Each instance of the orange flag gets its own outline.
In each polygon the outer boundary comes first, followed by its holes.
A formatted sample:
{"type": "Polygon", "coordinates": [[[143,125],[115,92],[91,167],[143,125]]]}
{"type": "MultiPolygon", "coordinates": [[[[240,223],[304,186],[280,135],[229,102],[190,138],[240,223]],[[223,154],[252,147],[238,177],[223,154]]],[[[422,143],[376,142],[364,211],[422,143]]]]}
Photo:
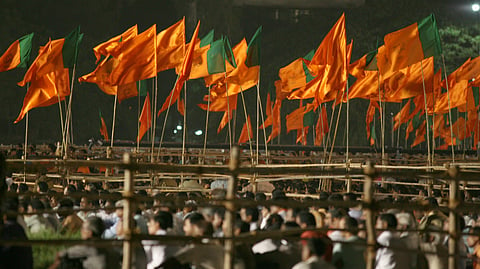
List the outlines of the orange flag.
{"type": "Polygon", "coordinates": [[[194,52],[195,45],[198,37],[198,33],[200,24],[200,20],[197,25],[193,35],[186,54],[183,60],[181,70],[177,78],[177,82],[176,82],[174,87],[171,92],[168,96],[158,113],[158,115],[167,109],[168,107],[176,102],[180,95],[181,90],[185,82],[188,78],[190,74],[191,68],[194,52]]]}
{"type": "Polygon", "coordinates": [[[148,130],[150,129],[152,125],[151,108],[149,94],[147,93],[139,120],[140,124],[139,132],[137,137],[137,141],[140,141],[148,130]]]}
{"type": "Polygon", "coordinates": [[[183,19],[166,29],[157,34],[157,73],[165,70],[174,68],[177,66],[181,65],[185,56],[185,17],[183,19]]]}
{"type": "Polygon", "coordinates": [[[253,137],[253,130],[251,125],[250,116],[248,116],[247,119],[247,121],[243,126],[238,142],[239,144],[244,143],[252,139],[253,137]]]}
{"type": "Polygon", "coordinates": [[[309,128],[309,126],[307,126],[297,130],[297,134],[296,143],[299,143],[303,145],[307,145],[307,136],[309,128]]]}
{"type": "Polygon", "coordinates": [[[367,138],[370,138],[371,136],[371,124],[373,121],[375,113],[375,109],[376,107],[378,108],[379,106],[377,102],[375,101],[370,100],[369,106],[367,110],[366,117],[366,124],[367,138]]]}
{"type": "Polygon", "coordinates": [[[121,43],[121,42],[125,42],[137,36],[137,25],[134,25],[123,33],[110,39],[109,40],[98,45],[93,48],[94,54],[96,58],[96,62],[97,64],[100,60],[102,55],[107,56],[117,48],[121,43]]]}
{"type": "Polygon", "coordinates": [[[185,104],[183,99],[182,98],[179,98],[178,102],[177,100],[177,111],[183,116],[185,113],[185,104]]]}
{"type": "Polygon", "coordinates": [[[416,146],[425,141],[426,128],[425,119],[420,126],[416,131],[416,137],[414,141],[411,146],[412,148],[416,146]]]}
{"type": "Polygon", "coordinates": [[[100,120],[101,123],[100,130],[101,135],[105,138],[103,139],[108,142],[109,140],[107,128],[103,117],[102,118],[101,112],[99,112],[100,120]]]}
{"type": "Polygon", "coordinates": [[[325,134],[327,134],[329,130],[327,113],[325,105],[324,107],[323,105],[320,111],[319,118],[317,121],[315,135],[316,135],[315,140],[315,145],[319,147],[322,143],[323,138],[325,134]]]}
{"type": "MultiPolygon", "coordinates": [[[[210,96],[210,105],[208,108],[208,104],[198,104],[198,105],[201,109],[205,110],[209,109],[211,111],[219,112],[223,111],[227,111],[229,107],[231,111],[233,108],[235,111],[237,104],[237,96],[239,95],[232,95],[234,96],[222,97],[218,97],[212,98],[214,97],[210,96]],[[228,104],[227,102],[228,99],[228,104]]],[[[205,96],[204,97],[204,101],[208,101],[208,95],[207,95],[205,96]]]]}
{"type": "Polygon", "coordinates": [[[432,56],[398,71],[393,73],[389,78],[385,80],[385,99],[387,100],[396,101],[413,97],[424,94],[423,90],[425,85],[425,91],[429,93],[433,92],[434,80],[434,62],[432,56]]]}
{"type": "Polygon", "coordinates": [[[450,108],[458,107],[466,104],[466,102],[468,91],[468,81],[463,80],[458,82],[451,88],[449,90],[448,95],[446,91],[436,100],[435,105],[435,113],[443,113],[448,112],[449,106],[449,100],[450,102],[450,108]]]}
{"type": "Polygon", "coordinates": [[[115,69],[113,69],[110,75],[110,85],[123,85],[150,78],[156,76],[157,72],[156,63],[156,26],[155,24],[142,33],[131,39],[120,44],[112,53],[113,56],[119,60],[118,64],[115,69]]]}
{"type": "MultiPolygon", "coordinates": [[[[349,88],[348,93],[348,99],[363,98],[369,99],[374,98],[374,99],[378,98],[379,90],[379,85],[378,87],[379,81],[382,88],[383,86],[383,81],[379,75],[378,71],[364,71],[365,75],[362,77],[357,79],[353,85],[349,88]]],[[[345,94],[344,100],[345,102],[347,98],[345,94]]]]}
{"type": "Polygon", "coordinates": [[[466,138],[470,136],[470,135],[467,134],[467,130],[466,123],[465,119],[463,117],[459,117],[452,127],[454,136],[458,139],[460,140],[464,140],[466,138]]]}
{"type": "Polygon", "coordinates": [[[272,130],[270,135],[267,141],[267,143],[269,142],[280,134],[281,128],[281,116],[280,118],[281,112],[281,105],[282,101],[280,99],[276,99],[275,104],[273,108],[272,115],[272,130]]]}
{"type": "Polygon", "coordinates": [[[83,76],[78,79],[79,82],[85,82],[94,83],[105,93],[109,95],[117,95],[119,102],[132,97],[137,96],[138,90],[135,82],[123,85],[111,85],[109,79],[112,72],[118,64],[119,60],[115,58],[111,57],[106,57],[99,63],[94,71],[89,74],[83,76]]]}
{"type": "Polygon", "coordinates": [[[217,134],[221,132],[221,131],[228,123],[232,118],[233,116],[233,111],[228,111],[230,112],[225,111],[218,128],[217,129],[217,134]]]}
{"type": "Polygon", "coordinates": [[[316,102],[318,104],[334,99],[337,91],[343,91],[345,88],[347,80],[347,59],[348,57],[346,40],[345,19],[345,14],[342,15],[324,39],[316,51],[308,67],[310,70],[316,77],[313,81],[317,80],[316,84],[317,88],[313,88],[316,102]]]}
{"type": "Polygon", "coordinates": [[[64,68],[38,77],[35,73],[32,76],[30,81],[31,83],[28,89],[23,102],[23,106],[18,117],[17,118],[14,123],[17,123],[22,120],[26,113],[33,108],[49,106],[58,102],[70,94],[68,69],[64,68]]]}
{"type": "Polygon", "coordinates": [[[410,113],[410,100],[408,100],[408,101],[403,107],[400,111],[400,112],[395,115],[394,118],[395,123],[394,126],[394,130],[397,130],[400,126],[402,124],[408,122],[409,118],[408,117],[410,113]]]}

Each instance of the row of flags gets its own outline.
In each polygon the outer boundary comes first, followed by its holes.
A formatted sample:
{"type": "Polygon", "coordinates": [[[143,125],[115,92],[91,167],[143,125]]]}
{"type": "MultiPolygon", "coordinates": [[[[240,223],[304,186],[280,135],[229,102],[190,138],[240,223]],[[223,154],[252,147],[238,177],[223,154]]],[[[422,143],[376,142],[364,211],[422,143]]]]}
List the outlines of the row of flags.
{"type": "MultiPolygon", "coordinates": [[[[286,116],[286,132],[297,131],[297,143],[306,143],[306,135],[311,127],[315,126],[315,145],[321,145],[329,131],[326,102],[333,102],[333,107],[354,98],[370,99],[366,120],[366,131],[371,143],[375,143],[374,119],[376,112],[381,113],[383,102],[405,103],[395,118],[395,130],[403,124],[407,125],[406,137],[415,130],[414,146],[424,141],[427,127],[431,129],[434,138],[441,137],[444,141],[443,147],[454,145],[460,140],[473,135],[478,143],[478,88],[480,69],[480,58],[469,59],[446,78],[442,79],[442,69],[435,71],[434,60],[443,54],[435,18],[433,14],[404,28],[388,34],[384,38],[384,44],[350,64],[353,41],[347,44],[345,22],[343,13],[317,48],[280,69],[278,73],[279,80],[275,82],[276,96],[273,101],[268,94],[266,109],[267,118],[259,128],[273,127],[267,142],[281,134],[281,107],[284,100],[300,100],[300,106],[286,116]],[[445,114],[453,107],[465,113],[466,117],[459,117],[454,124],[445,114]],[[355,77],[355,82],[347,88],[348,76],[355,77]],[[450,134],[451,125],[456,131],[453,138],[450,134]]],[[[95,83],[105,94],[117,96],[119,102],[138,95],[146,95],[141,115],[137,141],[151,128],[153,113],[160,114],[176,103],[178,111],[183,114],[185,109],[181,94],[186,81],[192,79],[203,79],[209,92],[198,105],[201,109],[224,113],[217,132],[221,131],[228,123],[237,107],[238,94],[259,84],[262,26],[258,29],[248,43],[245,38],[232,47],[228,38],[223,36],[216,40],[213,29],[202,38],[198,37],[200,21],[188,43],[185,34],[185,18],[169,27],[158,32],[155,24],[139,34],[137,25],[93,48],[97,66],[91,73],[81,76],[79,82],[95,83]],[[155,77],[158,73],[170,69],[175,69],[177,79],[172,90],[158,112],[151,109],[150,95],[140,93],[142,89],[139,82],[155,77]]],[[[64,100],[70,93],[70,71],[76,63],[79,45],[83,37],[79,27],[64,38],[50,41],[39,49],[38,55],[29,67],[19,86],[28,86],[21,111],[15,122],[21,121],[26,113],[33,108],[51,105],[64,100]]],[[[32,47],[33,33],[16,40],[0,58],[0,73],[18,67],[27,67],[32,47]]],[[[239,144],[248,141],[253,135],[253,129],[248,116],[240,134],[239,144]]],[[[107,141],[108,134],[104,120],[101,116],[101,133],[107,141]]]]}

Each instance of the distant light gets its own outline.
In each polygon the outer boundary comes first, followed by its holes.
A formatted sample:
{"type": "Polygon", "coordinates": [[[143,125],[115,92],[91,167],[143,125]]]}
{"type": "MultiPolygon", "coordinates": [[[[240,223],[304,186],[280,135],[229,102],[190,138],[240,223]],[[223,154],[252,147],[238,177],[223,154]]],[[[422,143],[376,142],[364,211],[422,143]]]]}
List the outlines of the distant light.
{"type": "Polygon", "coordinates": [[[201,136],[203,133],[203,131],[201,130],[196,130],[194,134],[197,136],[201,136]]]}
{"type": "Polygon", "coordinates": [[[178,130],[182,130],[183,129],[182,125],[177,125],[176,128],[178,130]]]}
{"type": "Polygon", "coordinates": [[[474,4],[472,4],[472,11],[474,12],[478,12],[480,9],[480,5],[476,3],[474,4]]]}
{"type": "Polygon", "coordinates": [[[174,129],[173,132],[175,134],[179,133],[178,132],[178,130],[174,129]]]}

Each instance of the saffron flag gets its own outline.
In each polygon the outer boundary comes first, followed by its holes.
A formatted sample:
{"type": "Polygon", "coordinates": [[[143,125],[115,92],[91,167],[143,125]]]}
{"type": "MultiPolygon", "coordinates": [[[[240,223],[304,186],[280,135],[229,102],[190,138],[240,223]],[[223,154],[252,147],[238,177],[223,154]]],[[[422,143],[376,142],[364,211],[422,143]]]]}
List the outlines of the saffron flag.
{"type": "Polygon", "coordinates": [[[31,33],[20,38],[11,44],[4,54],[0,58],[0,72],[7,71],[19,67],[23,67],[23,68],[27,67],[27,62],[29,61],[30,57],[32,44],[32,40],[34,35],[35,34],[31,33]]]}
{"type": "Polygon", "coordinates": [[[94,54],[96,58],[96,62],[97,64],[100,60],[102,55],[105,56],[109,56],[121,43],[129,40],[137,36],[138,28],[137,30],[137,25],[135,25],[130,28],[120,35],[113,37],[107,41],[104,42],[98,45],[93,48],[94,54]]]}
{"type": "Polygon", "coordinates": [[[316,126],[315,133],[315,143],[313,143],[317,146],[320,146],[325,135],[326,134],[327,134],[329,130],[327,113],[326,108],[326,106],[322,106],[321,110],[320,111],[316,126]]]}
{"type": "Polygon", "coordinates": [[[377,102],[371,100],[368,107],[366,115],[366,125],[367,139],[370,139],[370,145],[374,145],[376,138],[375,130],[374,125],[370,125],[373,121],[375,113],[375,109],[376,107],[378,108],[379,106],[377,102]]]}
{"type": "Polygon", "coordinates": [[[281,106],[282,100],[278,99],[276,99],[273,109],[272,114],[272,130],[270,135],[267,140],[267,143],[272,140],[280,134],[281,128],[281,116],[280,118],[281,112],[281,106]]]}
{"type": "MultiPolygon", "coordinates": [[[[288,65],[280,69],[278,75],[280,79],[279,86],[281,86],[277,88],[277,96],[281,97],[289,94],[294,90],[306,86],[314,77],[310,72],[307,65],[312,58],[314,54],[314,49],[302,58],[299,58],[288,65]]],[[[293,97],[289,97],[289,99],[294,99],[293,97]]]]}
{"type": "Polygon", "coordinates": [[[146,132],[150,129],[152,124],[151,109],[149,94],[147,93],[139,120],[140,124],[139,132],[137,137],[137,141],[141,141],[141,140],[146,132]]]}
{"type": "Polygon", "coordinates": [[[397,31],[386,35],[384,38],[385,46],[378,50],[377,61],[378,67],[384,79],[388,78],[396,71],[402,69],[423,59],[428,57],[441,55],[442,51],[441,44],[435,18],[433,14],[432,14],[422,20],[397,31]]]}
{"type": "Polygon", "coordinates": [[[181,65],[183,60],[185,56],[185,17],[183,19],[166,29],[157,34],[156,47],[157,72],[159,72],[170,69],[174,68],[177,66],[181,65]]]}
{"type": "Polygon", "coordinates": [[[243,126],[241,132],[238,142],[240,144],[244,143],[252,139],[253,137],[253,131],[250,119],[250,115],[249,117],[248,115],[247,120],[243,126]]]}
{"type": "Polygon", "coordinates": [[[314,106],[313,104],[307,104],[306,106],[302,106],[292,112],[286,116],[286,123],[287,133],[291,131],[292,130],[298,130],[303,128],[309,126],[313,125],[314,121],[314,114],[313,110],[314,106]]]}
{"type": "Polygon", "coordinates": [[[105,123],[104,118],[103,118],[100,110],[99,109],[100,124],[101,122],[100,129],[100,134],[103,136],[104,140],[108,142],[109,140],[109,138],[106,124],[105,123]]]}
{"type": "Polygon", "coordinates": [[[188,80],[190,74],[194,52],[195,45],[197,40],[200,23],[199,21],[194,32],[186,54],[183,60],[182,67],[181,69],[174,87],[162,106],[158,113],[158,115],[167,109],[168,107],[176,102],[180,95],[181,90],[186,80],[188,80]]]}
{"type": "Polygon", "coordinates": [[[18,85],[23,87],[27,82],[31,81],[33,76],[40,77],[49,73],[66,68],[72,68],[76,62],[78,54],[78,48],[83,38],[83,33],[80,33],[80,27],[78,27],[64,38],[50,41],[45,46],[40,48],[38,55],[25,74],[23,80],[17,83],[18,85]]]}
{"type": "Polygon", "coordinates": [[[27,112],[32,109],[38,107],[45,107],[56,103],[62,100],[70,94],[68,69],[61,69],[49,73],[39,77],[34,73],[30,80],[31,83],[24,98],[23,105],[20,113],[14,123],[17,123],[22,120],[27,112]]]}
{"type": "Polygon", "coordinates": [[[402,108],[399,113],[397,113],[394,117],[394,122],[395,122],[394,126],[394,130],[397,130],[401,125],[402,124],[408,122],[409,119],[408,118],[410,111],[410,100],[407,101],[407,102],[402,108]]]}
{"type": "Polygon", "coordinates": [[[156,26],[155,24],[142,33],[127,41],[121,43],[119,47],[111,55],[118,59],[118,64],[112,71],[110,75],[110,85],[123,85],[133,83],[156,76],[157,72],[156,63],[156,26]]]}

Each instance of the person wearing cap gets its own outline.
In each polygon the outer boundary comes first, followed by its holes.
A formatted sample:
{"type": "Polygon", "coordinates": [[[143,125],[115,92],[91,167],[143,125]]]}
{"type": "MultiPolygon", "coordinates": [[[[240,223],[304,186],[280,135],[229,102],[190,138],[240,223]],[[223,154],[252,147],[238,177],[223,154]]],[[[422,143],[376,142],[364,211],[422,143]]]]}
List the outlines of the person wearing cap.
{"type": "Polygon", "coordinates": [[[327,245],[325,240],[325,236],[319,233],[312,231],[307,231],[301,234],[301,243],[302,249],[301,253],[302,261],[293,266],[292,269],[335,269],[335,267],[324,260],[323,257],[325,253],[327,245]]]}

